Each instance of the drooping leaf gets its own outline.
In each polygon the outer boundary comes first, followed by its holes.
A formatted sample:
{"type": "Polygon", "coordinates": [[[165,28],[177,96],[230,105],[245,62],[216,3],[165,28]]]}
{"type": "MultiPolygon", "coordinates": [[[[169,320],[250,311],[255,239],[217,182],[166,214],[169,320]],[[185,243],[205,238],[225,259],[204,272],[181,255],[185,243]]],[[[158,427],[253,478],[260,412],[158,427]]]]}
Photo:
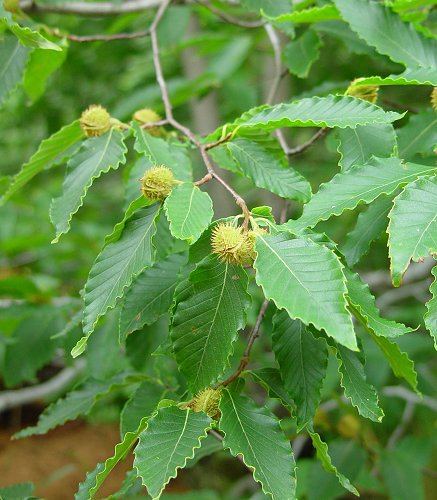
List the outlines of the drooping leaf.
{"type": "Polygon", "coordinates": [[[220,377],[228,363],[239,330],[244,327],[246,319],[246,311],[250,303],[250,297],[247,292],[248,276],[241,267],[221,262],[214,256],[209,256],[198,265],[187,280],[176,291],[176,306],[171,328],[171,335],[175,356],[180,370],[185,376],[192,391],[195,392],[209,385],[220,377]]]}
{"type": "Polygon", "coordinates": [[[430,288],[430,292],[432,296],[431,300],[428,301],[426,305],[427,309],[427,312],[424,317],[425,323],[426,326],[433,338],[434,342],[434,346],[437,351],[437,266],[435,266],[432,271],[433,277],[434,275],[434,280],[430,288]]]}
{"type": "Polygon", "coordinates": [[[271,19],[271,20],[284,22],[286,21],[294,23],[292,24],[313,23],[321,21],[337,20],[342,18],[341,17],[338,10],[334,5],[327,4],[320,7],[315,7],[299,10],[295,10],[282,14],[271,19]]]}
{"type": "Polygon", "coordinates": [[[306,179],[294,169],[285,165],[281,160],[271,154],[258,144],[242,137],[228,143],[227,147],[235,161],[241,173],[252,180],[256,186],[266,189],[282,197],[305,202],[309,200],[311,196],[311,189],[310,185],[306,179]]]}
{"type": "Polygon", "coordinates": [[[295,404],[289,393],[285,388],[280,371],[276,368],[265,367],[260,369],[252,370],[249,373],[253,376],[255,380],[261,384],[268,393],[269,397],[279,400],[283,406],[287,407],[291,411],[295,412],[295,404]]]}
{"type": "Polygon", "coordinates": [[[389,235],[388,245],[391,264],[391,272],[394,286],[399,286],[402,281],[402,276],[408,267],[411,260],[418,261],[431,254],[435,255],[437,251],[437,183],[435,178],[422,178],[406,186],[404,190],[394,199],[393,207],[389,214],[390,220],[387,231],[389,235]]]}
{"type": "Polygon", "coordinates": [[[405,23],[394,13],[388,8],[378,3],[365,0],[333,0],[344,20],[348,22],[353,30],[370,45],[376,48],[380,53],[388,56],[394,61],[405,65],[411,68],[422,67],[437,68],[437,42],[422,35],[412,26],[405,23]]]}
{"type": "Polygon", "coordinates": [[[251,468],[255,480],[260,483],[265,494],[276,500],[295,500],[295,463],[291,447],[282,430],[276,417],[265,407],[259,407],[252,401],[246,397],[237,394],[228,389],[224,389],[220,404],[221,417],[219,427],[224,433],[223,446],[228,448],[233,456],[241,455],[246,465],[251,468]]]}
{"type": "Polygon", "coordinates": [[[17,192],[35,176],[42,171],[53,167],[60,163],[77,149],[77,143],[85,136],[79,124],[79,119],[65,126],[50,137],[42,141],[36,153],[30,159],[27,163],[23,165],[19,173],[15,175],[6,191],[0,200],[0,206],[4,204],[9,198],[17,192]]]}
{"type": "Polygon", "coordinates": [[[348,478],[341,474],[332,462],[330,457],[328,453],[328,447],[326,443],[321,440],[320,435],[314,432],[309,432],[313,445],[316,450],[317,456],[323,467],[328,473],[331,473],[336,475],[341,485],[356,496],[359,496],[359,494],[355,487],[351,484],[348,478]]]}
{"type": "Polygon", "coordinates": [[[301,78],[306,78],[313,64],[319,58],[320,48],[322,44],[319,35],[315,31],[308,29],[296,40],[289,42],[285,47],[283,53],[284,60],[287,67],[291,73],[296,75],[301,78]]]}
{"type": "Polygon", "coordinates": [[[369,162],[372,156],[383,158],[389,157],[393,155],[396,145],[396,135],[392,124],[373,124],[364,126],[357,126],[356,128],[338,129],[339,144],[338,149],[341,155],[339,163],[344,172],[354,165],[363,165],[369,162]]]}
{"type": "Polygon", "coordinates": [[[292,221],[288,223],[291,229],[298,229],[315,226],[319,221],[326,220],[333,216],[341,215],[346,210],[351,210],[361,203],[370,203],[383,194],[391,194],[399,187],[415,180],[422,175],[432,174],[436,167],[411,163],[404,164],[399,158],[372,158],[369,163],[362,165],[357,165],[344,172],[338,173],[328,182],[320,186],[319,190],[305,206],[301,217],[296,221],[292,221]]]}
{"type": "Polygon", "coordinates": [[[86,380],[81,387],[70,392],[63,398],[48,406],[40,416],[38,422],[35,426],[27,428],[15,434],[14,438],[22,438],[34,435],[41,435],[58,426],[75,419],[79,416],[88,414],[98,400],[130,382],[129,377],[125,374],[121,373],[105,381],[90,379],[86,380]]]}
{"type": "Polygon", "coordinates": [[[171,478],[176,477],[178,469],[184,467],[188,459],[193,458],[195,449],[200,448],[201,440],[205,438],[212,421],[205,413],[179,409],[175,406],[159,409],[156,414],[149,419],[147,429],[140,434],[139,442],[135,450],[135,459],[134,464],[138,473],[152,498],[159,498],[163,490],[171,478]]]}
{"type": "Polygon", "coordinates": [[[367,253],[372,242],[381,236],[386,229],[388,224],[388,214],[392,206],[392,197],[381,196],[376,200],[363,212],[359,214],[355,227],[346,237],[344,242],[340,249],[346,260],[348,266],[352,267],[367,253]]]}
{"type": "Polygon", "coordinates": [[[209,225],[213,216],[213,208],[212,201],[208,193],[201,191],[198,187],[191,183],[183,183],[173,189],[169,196],[165,199],[164,208],[169,221],[171,234],[176,238],[188,241],[190,244],[195,242],[209,225]]]}
{"type": "Polygon", "coordinates": [[[402,378],[408,382],[413,389],[417,392],[417,375],[413,361],[409,359],[407,353],[401,351],[397,343],[391,342],[388,338],[377,336],[372,329],[368,328],[366,329],[387,360],[393,372],[397,377],[402,378]]]}
{"type": "Polygon", "coordinates": [[[69,161],[67,165],[67,173],[63,185],[63,192],[61,196],[53,200],[50,209],[50,218],[56,229],[56,236],[51,243],[57,243],[61,235],[69,231],[72,218],[82,205],[88,190],[96,179],[111,169],[116,169],[126,161],[127,148],[124,143],[124,135],[113,127],[108,133],[98,137],[90,138],[84,142],[80,149],[69,161]]]}
{"type": "Polygon", "coordinates": [[[185,152],[180,148],[163,139],[153,136],[146,131],[140,128],[137,122],[133,121],[132,126],[136,140],[135,145],[135,150],[140,153],[144,153],[153,164],[155,166],[164,165],[172,170],[177,180],[182,181],[191,181],[191,162],[185,152]]]}
{"type": "Polygon", "coordinates": [[[178,274],[182,266],[186,260],[185,256],[176,254],[169,256],[165,259],[156,263],[151,267],[145,270],[136,278],[126,294],[124,298],[120,316],[120,337],[124,338],[132,332],[140,329],[145,325],[149,325],[153,323],[162,315],[168,311],[172,303],[174,290],[179,279],[178,274]]]}
{"type": "Polygon", "coordinates": [[[370,290],[367,284],[363,283],[359,275],[350,271],[349,269],[345,269],[344,272],[347,279],[348,299],[351,308],[359,320],[365,323],[367,327],[371,329],[378,336],[391,338],[400,336],[413,331],[413,329],[395,321],[381,317],[378,309],[375,304],[375,299],[370,290]]]}
{"type": "Polygon", "coordinates": [[[67,56],[67,45],[64,40],[62,43],[62,51],[35,50],[31,52],[24,77],[24,89],[28,96],[34,101],[41,97],[45,89],[47,81],[50,77],[64,62],[67,56]]]}
{"type": "Polygon", "coordinates": [[[159,204],[141,209],[132,215],[128,221],[119,240],[107,245],[98,256],[91,269],[88,280],[85,286],[85,304],[83,324],[84,337],[80,340],[72,352],[73,357],[80,355],[86,347],[87,339],[94,329],[99,318],[107,312],[107,310],[114,307],[118,299],[122,297],[126,288],[130,285],[135,277],[142,271],[153,264],[154,256],[154,250],[152,240],[156,230],[156,218],[159,212],[159,204]]]}
{"type": "Polygon", "coordinates": [[[346,286],[341,264],[336,255],[326,247],[313,242],[308,239],[294,238],[289,233],[282,233],[276,236],[270,236],[258,235],[256,243],[257,256],[254,265],[256,272],[256,281],[263,289],[266,297],[273,300],[278,308],[285,308],[292,319],[299,319],[306,324],[313,324],[316,329],[324,329],[327,334],[351,349],[356,350],[357,346],[351,318],[346,308],[346,286]]]}
{"type": "Polygon", "coordinates": [[[231,130],[237,127],[242,134],[246,129],[256,128],[267,130],[272,130],[283,127],[338,127],[342,128],[375,123],[390,123],[399,119],[403,116],[394,112],[386,112],[381,108],[366,101],[348,96],[329,96],[325,97],[315,97],[302,99],[288,104],[284,103],[272,106],[264,105],[246,112],[230,126],[231,130]]]}
{"type": "Polygon", "coordinates": [[[400,158],[411,159],[418,154],[425,154],[432,155],[434,149],[437,145],[437,114],[433,109],[429,109],[411,116],[407,125],[397,130],[399,154],[400,158]]]}
{"type": "Polygon", "coordinates": [[[9,36],[4,39],[0,45],[0,105],[4,101],[9,94],[21,81],[23,77],[25,68],[29,53],[29,50],[21,45],[18,40],[11,36],[9,36]]]}
{"type": "Polygon", "coordinates": [[[355,353],[346,348],[337,344],[336,349],[337,357],[339,364],[339,371],[341,375],[341,384],[344,389],[346,397],[348,397],[353,405],[363,417],[368,418],[374,421],[378,422],[382,421],[384,413],[378,404],[378,395],[374,387],[366,381],[366,377],[363,364],[358,353],[355,353]]]}
{"type": "Polygon", "coordinates": [[[328,358],[328,353],[326,342],[321,338],[315,338],[307,327],[300,320],[292,320],[285,310],[276,313],[273,319],[274,326],[272,340],[275,357],[280,367],[281,376],[284,382],[284,386],[295,403],[298,428],[302,428],[314,418],[315,411],[320,401],[320,392],[326,373],[328,358]]]}

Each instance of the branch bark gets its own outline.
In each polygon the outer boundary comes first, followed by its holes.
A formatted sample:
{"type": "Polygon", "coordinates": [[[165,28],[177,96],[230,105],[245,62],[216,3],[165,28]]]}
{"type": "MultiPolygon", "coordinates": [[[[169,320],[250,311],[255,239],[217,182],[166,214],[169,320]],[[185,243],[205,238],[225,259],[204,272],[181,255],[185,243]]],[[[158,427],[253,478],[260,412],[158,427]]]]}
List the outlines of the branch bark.
{"type": "Polygon", "coordinates": [[[114,16],[122,14],[133,13],[138,12],[160,6],[163,0],[128,0],[120,3],[106,2],[70,2],[62,4],[51,4],[40,3],[33,0],[20,0],[20,9],[27,13],[53,13],[70,15],[89,16],[114,16]]]}

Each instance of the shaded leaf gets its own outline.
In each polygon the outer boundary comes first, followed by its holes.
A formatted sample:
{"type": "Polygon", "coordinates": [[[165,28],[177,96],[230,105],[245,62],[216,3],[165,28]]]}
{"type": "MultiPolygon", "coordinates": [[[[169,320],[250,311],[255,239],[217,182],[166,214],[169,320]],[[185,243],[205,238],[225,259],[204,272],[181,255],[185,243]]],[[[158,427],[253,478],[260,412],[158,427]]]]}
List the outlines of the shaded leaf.
{"type": "Polygon", "coordinates": [[[283,53],[284,60],[287,67],[291,73],[296,75],[301,78],[306,78],[314,62],[319,58],[320,48],[322,44],[318,34],[314,30],[308,29],[296,40],[289,42],[285,47],[283,53]]]}
{"type": "Polygon", "coordinates": [[[399,156],[408,160],[413,158],[418,154],[433,154],[433,150],[437,145],[437,114],[432,108],[411,116],[409,122],[403,127],[397,130],[399,152],[399,156]]]}
{"type": "Polygon", "coordinates": [[[18,40],[13,37],[6,37],[0,45],[0,104],[6,99],[9,94],[21,81],[23,77],[25,68],[29,53],[29,50],[21,45],[18,40]]]}
{"type": "Polygon", "coordinates": [[[233,456],[241,455],[245,463],[253,472],[254,479],[261,484],[263,491],[274,500],[295,500],[295,462],[290,444],[282,430],[276,417],[265,407],[259,407],[252,401],[246,397],[234,393],[228,389],[224,389],[220,404],[221,416],[219,427],[224,433],[223,446],[228,448],[233,456]]]}
{"type": "Polygon", "coordinates": [[[426,306],[427,308],[427,312],[424,317],[426,327],[432,335],[434,342],[434,346],[437,351],[437,266],[435,266],[432,271],[433,277],[434,275],[434,280],[430,288],[430,292],[432,296],[431,300],[427,302],[426,306]]]}
{"type": "Polygon", "coordinates": [[[387,77],[374,76],[370,77],[365,77],[355,84],[360,85],[433,85],[433,86],[437,85],[437,68],[414,67],[416,68],[408,68],[400,74],[396,75],[390,75],[387,77]]]}
{"type": "Polygon", "coordinates": [[[282,380],[280,371],[276,368],[267,367],[249,371],[249,373],[253,376],[255,380],[261,384],[268,393],[269,397],[279,400],[282,404],[290,410],[295,411],[295,404],[290,395],[287,391],[282,380]]]}
{"type": "Polygon", "coordinates": [[[323,246],[306,239],[294,238],[289,234],[283,233],[276,236],[270,236],[258,235],[256,243],[257,256],[254,264],[257,283],[262,286],[266,298],[272,299],[278,307],[286,309],[291,318],[302,320],[306,324],[313,324],[316,329],[324,329],[327,334],[346,346],[356,350],[357,346],[351,318],[346,308],[346,286],[341,264],[337,256],[330,250],[323,246]]]}
{"type": "Polygon", "coordinates": [[[292,320],[285,310],[276,313],[273,319],[273,332],[272,341],[275,357],[280,367],[280,371],[285,388],[292,398],[296,406],[296,413],[298,428],[302,428],[314,418],[315,411],[320,401],[322,384],[326,374],[328,359],[328,353],[326,342],[321,338],[315,338],[307,327],[300,320],[292,320]]]}

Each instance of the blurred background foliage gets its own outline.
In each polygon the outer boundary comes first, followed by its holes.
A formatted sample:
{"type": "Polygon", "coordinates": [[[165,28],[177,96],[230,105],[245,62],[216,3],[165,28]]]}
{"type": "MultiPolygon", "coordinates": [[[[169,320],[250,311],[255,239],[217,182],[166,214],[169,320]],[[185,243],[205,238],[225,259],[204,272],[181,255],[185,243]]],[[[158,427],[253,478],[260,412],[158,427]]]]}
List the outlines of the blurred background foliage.
{"type": "MultiPolygon", "coordinates": [[[[51,199],[61,192],[64,170],[64,166],[40,174],[0,210],[0,372],[4,389],[15,389],[49,379],[64,366],[73,364],[69,352],[81,334],[79,327],[80,294],[90,268],[107,235],[122,215],[125,172],[110,172],[96,182],[68,235],[56,245],[50,245],[54,232],[47,215],[51,199]]],[[[419,387],[432,403],[426,405],[418,397],[404,398],[390,396],[390,387],[400,387],[373,342],[366,345],[368,378],[381,395],[386,416],[380,425],[361,418],[340,396],[336,362],[331,358],[323,392],[324,403],[317,415],[316,427],[323,433],[335,465],[360,488],[364,498],[426,499],[437,498],[437,428],[436,424],[437,362],[431,339],[420,324],[430,280],[425,270],[415,281],[398,290],[391,289],[388,277],[388,260],[385,235],[378,240],[358,267],[369,280],[384,315],[419,329],[397,341],[415,362],[419,376],[419,387]]],[[[66,42],[63,53],[35,50],[29,60],[40,69],[9,96],[0,112],[0,176],[12,176],[37,148],[40,141],[75,119],[91,103],[103,104],[118,120],[129,120],[135,110],[149,106],[161,114],[163,107],[153,68],[149,38],[91,43],[66,42]]],[[[245,29],[225,23],[205,7],[194,5],[174,5],[168,10],[159,29],[163,63],[177,119],[199,133],[207,133],[252,107],[264,102],[274,78],[273,54],[264,29],[245,29]]],[[[310,32],[320,40],[320,54],[303,79],[289,72],[282,79],[276,102],[344,91],[355,77],[401,72],[401,68],[363,43],[340,20],[306,25],[278,24],[284,46],[310,32]]],[[[162,355],[150,356],[167,336],[167,318],[128,337],[125,353],[118,344],[115,313],[108,316],[91,338],[85,357],[86,371],[102,381],[131,366],[146,373],[168,369],[170,380],[174,365],[161,346],[162,355]]],[[[200,499],[264,498],[239,462],[222,452],[202,459],[197,467],[184,472],[177,481],[179,489],[202,491],[166,494],[161,498],[200,499]]],[[[85,18],[52,14],[34,15],[34,19],[63,31],[83,35],[145,30],[154,16],[151,10],[112,18],[85,18]]],[[[327,500],[347,497],[334,476],[328,475],[315,460],[308,440],[298,440],[294,445],[298,460],[298,498],[327,500]]],[[[337,137],[333,131],[304,154],[293,158],[293,166],[309,179],[314,190],[338,171],[337,137]]],[[[410,111],[409,117],[429,107],[429,86],[382,87],[378,103],[387,109],[410,111]]],[[[115,423],[130,392],[122,389],[97,402],[86,418],[94,426],[115,423]]],[[[235,188],[246,196],[249,206],[272,205],[278,215],[278,202],[268,193],[254,187],[248,179],[226,172],[235,188]]],[[[253,367],[274,365],[270,344],[272,307],[263,325],[261,338],[254,351],[253,367]]],[[[339,243],[354,226],[360,208],[319,226],[339,243]]],[[[220,188],[207,186],[214,199],[217,217],[235,213],[235,205],[220,188]]],[[[1,422],[9,434],[35,419],[39,406],[17,422],[13,412],[4,412],[1,422]]],[[[311,137],[312,129],[294,129],[286,133],[291,145],[298,145],[311,137]]],[[[431,10],[423,26],[434,30],[437,24],[437,10],[431,10]]],[[[292,45],[284,54],[284,63],[294,69],[295,59],[292,45]]],[[[232,15],[248,17],[247,9],[232,7],[232,15]]],[[[203,174],[199,158],[194,158],[195,178],[203,174]]],[[[263,402],[266,396],[253,384],[254,398],[263,402]]],[[[290,215],[296,218],[302,208],[296,203],[291,206],[290,215]]],[[[285,417],[283,423],[292,439],[295,429],[285,417]]],[[[252,306],[249,324],[254,324],[258,304],[252,306]]],[[[1,474],[5,485],[14,482],[15,477],[1,474]]],[[[413,118],[405,118],[395,124],[402,128],[413,118]]],[[[44,460],[44,441],[41,445],[37,460],[44,460]]],[[[242,353],[245,343],[241,340],[234,357],[242,353]]],[[[424,160],[434,161],[430,150],[424,160]]],[[[0,177],[0,192],[7,185],[0,177]]],[[[230,7],[216,1],[221,10],[230,7]]]]}

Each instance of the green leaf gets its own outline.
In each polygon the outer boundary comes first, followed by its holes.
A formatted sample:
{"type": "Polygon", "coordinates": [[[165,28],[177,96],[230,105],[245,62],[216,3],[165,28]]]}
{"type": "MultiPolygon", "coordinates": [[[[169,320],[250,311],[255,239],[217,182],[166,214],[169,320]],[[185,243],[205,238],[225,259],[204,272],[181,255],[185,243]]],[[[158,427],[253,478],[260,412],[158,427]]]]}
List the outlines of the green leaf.
{"type": "Polygon", "coordinates": [[[94,329],[99,318],[107,312],[107,310],[114,307],[118,299],[122,297],[126,289],[140,272],[153,264],[154,256],[154,250],[152,240],[156,230],[156,220],[160,207],[157,203],[149,207],[142,208],[131,216],[127,223],[119,240],[106,246],[97,257],[91,269],[85,288],[84,300],[85,304],[83,324],[84,337],[80,340],[72,352],[72,356],[76,357],[84,351],[88,337],[94,329]]]}
{"type": "Polygon", "coordinates": [[[22,438],[37,435],[45,434],[50,430],[69,421],[73,420],[82,415],[87,415],[92,409],[96,402],[108,394],[126,385],[130,382],[129,377],[125,374],[121,373],[106,381],[90,379],[86,380],[81,387],[70,392],[62,399],[60,399],[46,408],[40,416],[37,425],[24,429],[13,436],[16,438],[22,438]]]}
{"type": "Polygon", "coordinates": [[[170,479],[176,477],[178,469],[184,467],[188,459],[195,457],[193,451],[201,446],[201,440],[205,438],[212,421],[205,413],[201,412],[196,413],[188,409],[183,410],[173,406],[158,410],[157,414],[149,419],[147,429],[140,435],[139,443],[135,449],[135,459],[134,464],[150,496],[155,499],[159,498],[170,479]]]}
{"type": "Polygon", "coordinates": [[[344,272],[347,279],[348,300],[354,314],[362,322],[378,336],[391,338],[400,336],[415,330],[400,323],[381,317],[378,309],[375,304],[375,299],[370,290],[367,284],[363,283],[359,275],[346,268],[344,272]]]}
{"type": "Polygon", "coordinates": [[[344,475],[340,473],[332,462],[330,457],[328,453],[328,447],[326,443],[321,440],[320,435],[314,432],[309,432],[314,448],[316,449],[317,457],[320,461],[324,469],[329,473],[335,474],[339,481],[342,486],[349,491],[358,497],[360,495],[356,489],[344,475]]]}
{"type": "Polygon", "coordinates": [[[374,156],[384,158],[392,156],[396,147],[396,135],[392,124],[372,124],[364,126],[358,126],[355,128],[339,129],[338,132],[339,143],[338,150],[341,156],[339,164],[344,172],[355,165],[364,165],[374,156]]]}
{"type": "Polygon", "coordinates": [[[26,47],[37,49],[44,49],[54,51],[62,51],[62,48],[58,45],[52,42],[43,36],[40,32],[33,30],[28,27],[23,27],[15,23],[9,23],[5,22],[8,28],[17,38],[22,45],[26,47]]]}
{"type": "Polygon", "coordinates": [[[292,320],[285,310],[276,313],[273,319],[273,333],[272,340],[275,357],[279,365],[285,388],[292,398],[296,406],[296,415],[299,430],[314,418],[315,411],[320,401],[322,384],[325,377],[328,361],[328,353],[326,342],[321,338],[315,338],[307,327],[300,320],[292,320]]]}
{"type": "Polygon", "coordinates": [[[282,197],[305,202],[309,200],[311,196],[311,187],[307,180],[293,168],[284,165],[285,161],[283,162],[263,148],[261,145],[244,138],[238,138],[227,144],[228,149],[235,161],[241,173],[252,180],[257,187],[266,189],[282,197]]]}
{"type": "Polygon", "coordinates": [[[360,213],[355,226],[353,230],[347,235],[343,244],[340,248],[341,252],[344,256],[349,267],[353,267],[369,250],[371,243],[380,237],[386,229],[388,224],[388,214],[392,206],[392,197],[381,196],[371,204],[365,211],[360,213]]]}
{"type": "Polygon", "coordinates": [[[178,274],[186,260],[185,256],[176,254],[169,256],[165,259],[156,263],[151,267],[145,270],[136,278],[124,297],[123,304],[120,315],[120,337],[124,338],[135,330],[139,330],[145,325],[153,324],[161,315],[168,311],[172,303],[174,291],[179,279],[178,274]]]}
{"type": "Polygon", "coordinates": [[[36,175],[45,169],[49,169],[60,163],[76,149],[76,144],[85,136],[79,125],[79,119],[65,126],[50,137],[42,141],[36,153],[30,159],[27,163],[23,165],[19,173],[15,175],[6,191],[0,200],[0,206],[4,204],[9,198],[17,192],[25,185],[36,175]]]}
{"type": "Polygon", "coordinates": [[[234,393],[228,389],[224,389],[220,404],[221,416],[219,427],[224,433],[223,446],[228,448],[233,456],[241,455],[245,463],[253,472],[254,479],[260,483],[265,494],[276,500],[295,500],[295,462],[290,444],[283,432],[275,415],[265,407],[258,407],[254,402],[247,398],[234,393]]]}
{"type": "Polygon", "coordinates": [[[341,215],[346,210],[351,210],[361,203],[370,203],[383,194],[391,194],[399,187],[415,180],[420,176],[434,173],[436,168],[432,166],[409,163],[404,164],[399,158],[372,158],[369,163],[362,165],[357,165],[344,172],[338,173],[327,183],[321,185],[318,191],[304,208],[302,215],[297,221],[289,221],[288,226],[292,229],[300,229],[314,226],[320,221],[326,220],[333,216],[341,215]]]}
{"type": "Polygon", "coordinates": [[[32,496],[35,488],[33,483],[29,482],[22,482],[24,483],[19,483],[3,487],[0,487],[0,498],[3,500],[25,500],[32,496]]]}
{"type": "Polygon", "coordinates": [[[437,68],[426,68],[420,67],[418,68],[408,68],[403,72],[397,75],[392,74],[386,77],[374,76],[362,78],[356,85],[430,85],[437,86],[437,68]]]}
{"type": "Polygon", "coordinates": [[[290,9],[290,2],[287,0],[242,0],[242,6],[249,10],[254,11],[258,13],[261,10],[268,15],[275,16],[287,11],[290,9]]]}
{"type": "Polygon", "coordinates": [[[327,21],[341,19],[338,9],[333,5],[326,4],[320,7],[313,7],[301,10],[296,10],[282,14],[274,18],[270,18],[271,20],[284,22],[285,21],[292,22],[293,24],[314,23],[321,21],[327,21]]]}
{"type": "Polygon", "coordinates": [[[319,58],[320,52],[320,48],[322,44],[320,37],[315,31],[308,29],[296,40],[289,42],[285,47],[283,53],[285,63],[290,72],[296,75],[300,78],[306,78],[314,62],[319,58]]]}
{"type": "Polygon", "coordinates": [[[67,165],[67,173],[63,186],[63,195],[53,200],[50,209],[50,218],[56,229],[56,237],[52,240],[52,244],[58,242],[61,235],[69,231],[72,218],[82,205],[88,190],[96,179],[111,169],[116,169],[126,161],[127,148],[124,143],[124,135],[113,127],[108,133],[98,137],[87,139],[76,154],[70,159],[67,165]]]}
{"type": "Polygon", "coordinates": [[[169,196],[165,199],[164,208],[169,221],[171,234],[176,238],[188,241],[189,244],[194,243],[209,225],[213,216],[213,208],[212,201],[208,193],[201,191],[198,187],[191,183],[183,183],[173,189],[169,196]]]}
{"type": "Polygon", "coordinates": [[[389,235],[388,244],[393,284],[398,287],[402,282],[403,275],[409,265],[410,260],[419,261],[430,254],[437,255],[437,188],[436,177],[432,178],[422,178],[406,186],[404,190],[394,199],[393,207],[389,214],[390,220],[387,231],[389,235]]]}
{"type": "Polygon", "coordinates": [[[348,22],[353,30],[370,45],[376,48],[379,53],[389,56],[395,62],[401,63],[411,68],[426,67],[437,69],[437,42],[421,35],[413,26],[405,23],[387,7],[375,2],[364,0],[333,0],[344,20],[348,22]]]}
{"type": "Polygon", "coordinates": [[[366,381],[366,377],[364,369],[364,365],[358,354],[353,352],[337,343],[336,348],[337,357],[339,364],[339,372],[341,375],[341,384],[344,389],[345,394],[350,400],[353,405],[363,417],[368,418],[376,422],[381,422],[384,416],[384,413],[378,404],[378,395],[374,387],[366,381]]]}
{"type": "Polygon", "coordinates": [[[399,156],[406,159],[413,159],[416,154],[423,154],[432,155],[433,151],[437,144],[437,114],[432,108],[411,116],[407,125],[397,130],[399,152],[399,156]]]}
{"type": "Polygon", "coordinates": [[[434,341],[434,346],[437,351],[437,266],[435,266],[432,271],[434,277],[434,281],[431,285],[430,290],[432,297],[426,304],[427,312],[424,317],[425,324],[427,328],[432,336],[434,341]]]}
{"type": "Polygon", "coordinates": [[[176,291],[176,306],[171,328],[171,336],[175,355],[179,368],[187,379],[190,388],[194,393],[213,383],[221,375],[228,364],[228,360],[233,351],[233,345],[238,335],[238,331],[245,326],[247,309],[250,304],[250,297],[247,292],[248,280],[247,274],[241,267],[222,262],[212,255],[203,260],[190,275],[189,280],[183,283],[176,291]]]}
{"type": "Polygon", "coordinates": [[[135,150],[140,153],[144,153],[148,159],[152,162],[154,166],[164,165],[172,170],[177,180],[182,181],[191,181],[191,164],[185,150],[180,147],[162,139],[151,135],[144,130],[134,121],[132,125],[135,137],[135,150]]]}
{"type": "Polygon", "coordinates": [[[21,45],[14,37],[6,37],[0,44],[0,105],[4,101],[9,94],[21,81],[23,77],[27,60],[29,54],[29,50],[21,45]]]}
{"type": "Polygon", "coordinates": [[[160,401],[165,398],[168,391],[170,390],[150,380],[146,380],[139,386],[126,403],[120,415],[120,429],[122,438],[126,433],[136,431],[141,422],[144,417],[150,417],[156,409],[160,401]]]}
{"type": "Polygon", "coordinates": [[[324,329],[328,335],[349,348],[357,351],[357,346],[351,318],[346,308],[346,286],[341,264],[337,256],[330,249],[306,239],[294,238],[285,232],[275,236],[258,235],[256,242],[257,257],[254,264],[257,283],[262,286],[266,298],[272,299],[278,308],[285,308],[292,319],[299,319],[306,324],[313,324],[317,330],[324,329]]]}
{"type": "Polygon", "coordinates": [[[374,123],[390,123],[399,119],[404,115],[393,112],[386,112],[381,108],[366,101],[348,96],[329,96],[325,97],[315,97],[302,99],[288,104],[284,103],[271,106],[264,105],[246,112],[230,126],[230,130],[237,128],[241,134],[248,130],[254,128],[269,130],[285,127],[354,127],[374,123]]]}
{"type": "Polygon", "coordinates": [[[393,372],[397,377],[405,379],[416,392],[418,392],[417,387],[417,373],[416,373],[413,361],[411,361],[406,353],[401,351],[397,343],[391,341],[384,337],[377,336],[371,328],[366,329],[387,360],[393,372]]]}
{"type": "Polygon", "coordinates": [[[28,95],[34,102],[43,95],[46,85],[48,79],[64,62],[67,56],[67,44],[65,40],[62,43],[62,51],[35,50],[31,52],[24,77],[24,89],[28,95]]]}
{"type": "Polygon", "coordinates": [[[279,400],[283,406],[294,412],[295,410],[295,404],[289,393],[285,388],[282,380],[280,371],[276,368],[267,367],[249,371],[255,380],[261,384],[268,393],[269,397],[279,400]]]}

